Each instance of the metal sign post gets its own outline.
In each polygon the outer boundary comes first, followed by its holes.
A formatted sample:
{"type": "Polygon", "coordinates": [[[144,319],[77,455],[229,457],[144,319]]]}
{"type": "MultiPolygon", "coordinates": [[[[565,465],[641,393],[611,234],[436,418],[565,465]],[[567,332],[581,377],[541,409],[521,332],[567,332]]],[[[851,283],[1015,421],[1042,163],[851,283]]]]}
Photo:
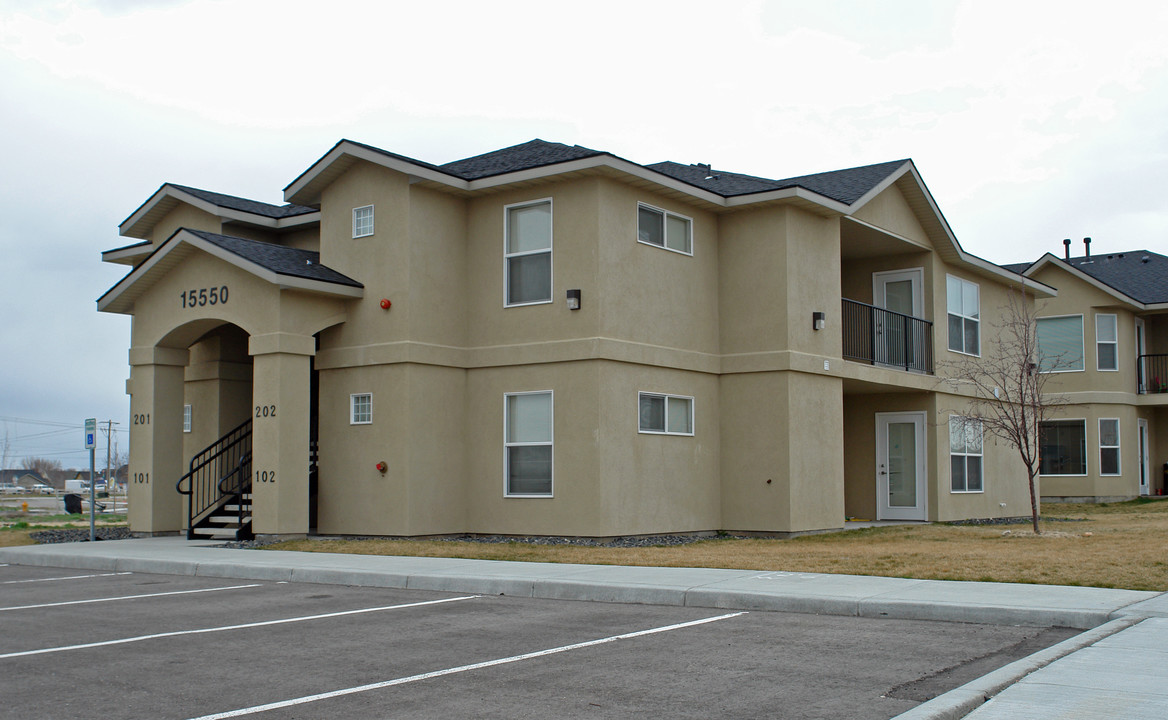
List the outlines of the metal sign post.
{"type": "Polygon", "coordinates": [[[85,448],[89,450],[90,470],[89,482],[90,488],[90,529],[89,542],[95,542],[95,484],[95,456],[97,423],[96,418],[85,419],[85,448]]]}

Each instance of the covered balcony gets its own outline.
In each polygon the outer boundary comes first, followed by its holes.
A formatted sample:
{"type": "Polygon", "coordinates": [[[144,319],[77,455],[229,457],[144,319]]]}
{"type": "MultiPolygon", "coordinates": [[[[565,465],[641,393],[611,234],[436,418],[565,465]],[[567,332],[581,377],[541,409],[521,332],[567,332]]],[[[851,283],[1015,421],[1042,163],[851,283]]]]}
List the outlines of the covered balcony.
{"type": "Polygon", "coordinates": [[[861,302],[844,298],[842,302],[843,356],[847,360],[919,373],[934,374],[933,342],[933,323],[926,320],[861,302]]]}
{"type": "Polygon", "coordinates": [[[1168,354],[1145,354],[1137,357],[1137,378],[1139,394],[1151,394],[1168,393],[1168,354]]]}

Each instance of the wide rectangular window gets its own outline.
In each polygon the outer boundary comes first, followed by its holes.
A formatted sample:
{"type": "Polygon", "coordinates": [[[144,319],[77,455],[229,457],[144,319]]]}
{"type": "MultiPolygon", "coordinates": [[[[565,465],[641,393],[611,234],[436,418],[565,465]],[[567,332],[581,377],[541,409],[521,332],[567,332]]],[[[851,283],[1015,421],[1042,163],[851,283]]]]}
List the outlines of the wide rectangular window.
{"type": "Polygon", "coordinates": [[[370,424],[372,420],[371,393],[359,393],[350,395],[350,424],[370,424]]]}
{"type": "Polygon", "coordinates": [[[980,305],[979,288],[977,284],[952,276],[947,277],[948,350],[973,355],[980,355],[980,305]]]}
{"type": "Polygon", "coordinates": [[[374,205],[369,205],[361,207],[354,208],[352,212],[353,225],[352,230],[352,237],[356,238],[374,235],[374,205]]]}
{"type": "Polygon", "coordinates": [[[1111,418],[1101,418],[1099,421],[1100,475],[1121,475],[1120,448],[1120,424],[1119,419],[1111,418]]]}
{"type": "Polygon", "coordinates": [[[552,302],[552,201],[548,199],[523,204],[506,206],[505,211],[505,227],[504,280],[505,306],[552,302]]]}
{"type": "Polygon", "coordinates": [[[639,393],[639,432],[684,435],[693,436],[693,397],[688,397],[649,393],[639,393]]]}
{"type": "Polygon", "coordinates": [[[1086,452],[1085,420],[1071,420],[1046,421],[1040,424],[1040,475],[1087,475],[1086,452]]]}
{"type": "Polygon", "coordinates": [[[686,254],[692,254],[692,222],[690,218],[643,204],[638,204],[638,242],[649,244],[686,254]]]}
{"type": "Polygon", "coordinates": [[[192,432],[192,406],[186,403],[183,407],[183,432],[188,433],[192,432]]]}
{"type": "Polygon", "coordinates": [[[974,417],[950,416],[949,425],[951,468],[951,492],[983,492],[983,429],[982,422],[974,417]]]}
{"type": "Polygon", "coordinates": [[[1043,318],[1037,318],[1037,334],[1039,365],[1040,372],[1082,371],[1084,367],[1084,358],[1083,317],[1079,315],[1043,318]]]}
{"type": "Polygon", "coordinates": [[[1097,353],[1097,369],[1101,371],[1118,371],[1117,325],[1117,316],[1113,314],[1095,314],[1097,353]]]}
{"type": "Polygon", "coordinates": [[[504,421],[504,455],[505,495],[510,496],[552,496],[553,480],[553,393],[549,391],[505,394],[504,421]]]}

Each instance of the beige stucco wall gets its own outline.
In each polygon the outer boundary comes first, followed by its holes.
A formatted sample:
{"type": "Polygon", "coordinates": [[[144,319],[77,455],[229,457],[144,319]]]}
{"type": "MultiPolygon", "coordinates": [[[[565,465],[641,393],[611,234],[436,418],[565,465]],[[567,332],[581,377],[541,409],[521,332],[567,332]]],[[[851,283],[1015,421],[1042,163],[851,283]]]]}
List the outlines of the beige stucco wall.
{"type": "Polygon", "coordinates": [[[932,247],[932,242],[897,184],[908,180],[903,180],[895,183],[867,202],[864,206],[854,213],[853,217],[911,240],[926,247],[932,247]]]}
{"type": "Polygon", "coordinates": [[[159,246],[179,229],[184,228],[217,233],[221,232],[222,224],[218,217],[185,203],[180,203],[154,225],[149,238],[155,247],[159,246]]]}

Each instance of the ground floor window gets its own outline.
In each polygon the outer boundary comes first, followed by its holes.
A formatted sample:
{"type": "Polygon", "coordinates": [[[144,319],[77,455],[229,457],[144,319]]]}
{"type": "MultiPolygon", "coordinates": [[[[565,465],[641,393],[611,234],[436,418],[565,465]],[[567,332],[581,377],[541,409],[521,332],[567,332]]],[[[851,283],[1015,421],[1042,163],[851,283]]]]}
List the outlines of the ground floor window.
{"type": "Polygon", "coordinates": [[[553,391],[505,394],[504,419],[504,455],[505,495],[510,496],[551,496],[553,484],[553,391]]]}
{"type": "Polygon", "coordinates": [[[641,392],[639,396],[639,432],[646,433],[675,434],[693,436],[693,397],[687,397],[641,392]]]}
{"type": "Polygon", "coordinates": [[[1121,475],[1120,458],[1120,434],[1119,419],[1111,418],[1103,418],[1099,420],[1100,475],[1121,475]]]}
{"type": "Polygon", "coordinates": [[[351,400],[350,409],[350,424],[371,424],[372,420],[371,393],[357,393],[350,396],[351,400]]]}
{"type": "Polygon", "coordinates": [[[1040,424],[1040,475],[1087,475],[1085,420],[1070,420],[1046,421],[1040,424]]]}
{"type": "Polygon", "coordinates": [[[951,467],[951,492],[983,492],[983,430],[982,423],[979,419],[960,416],[951,416],[949,420],[951,467]]]}

